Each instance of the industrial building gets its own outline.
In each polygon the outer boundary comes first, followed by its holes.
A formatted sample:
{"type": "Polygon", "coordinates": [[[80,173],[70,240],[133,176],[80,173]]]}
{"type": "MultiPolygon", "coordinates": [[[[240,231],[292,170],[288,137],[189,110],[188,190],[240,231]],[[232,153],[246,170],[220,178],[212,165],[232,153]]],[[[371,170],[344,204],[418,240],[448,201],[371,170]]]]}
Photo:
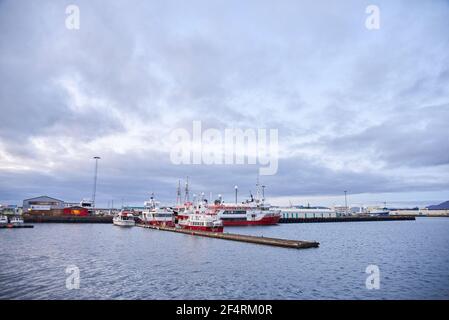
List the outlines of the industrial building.
{"type": "Polygon", "coordinates": [[[296,207],[278,208],[281,210],[282,218],[287,219],[297,219],[302,218],[300,219],[309,218],[333,218],[337,216],[336,212],[331,209],[323,207],[312,207],[294,206],[296,207]]]}
{"type": "Polygon", "coordinates": [[[17,205],[1,205],[0,203],[0,214],[5,215],[20,215],[22,211],[17,205]]]}
{"type": "Polygon", "coordinates": [[[32,198],[23,200],[23,213],[27,213],[31,211],[43,211],[58,210],[62,210],[64,207],[64,201],[53,198],[46,196],[39,196],[41,197],[32,198]]]}
{"type": "Polygon", "coordinates": [[[66,215],[83,216],[87,216],[91,213],[88,211],[92,208],[81,205],[84,203],[67,203],[62,200],[46,196],[41,196],[35,198],[27,199],[23,201],[23,213],[38,216],[59,216],[66,215]]]}

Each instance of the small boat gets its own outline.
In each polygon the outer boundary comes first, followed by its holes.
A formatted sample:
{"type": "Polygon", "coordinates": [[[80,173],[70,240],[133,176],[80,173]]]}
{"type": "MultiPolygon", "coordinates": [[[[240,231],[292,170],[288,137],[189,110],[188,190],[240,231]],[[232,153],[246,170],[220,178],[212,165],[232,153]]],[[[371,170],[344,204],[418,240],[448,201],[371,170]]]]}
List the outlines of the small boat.
{"type": "Polygon", "coordinates": [[[7,216],[1,215],[0,216],[0,226],[4,226],[8,225],[8,220],[7,216]]]}
{"type": "Polygon", "coordinates": [[[123,210],[121,212],[115,216],[114,216],[113,220],[113,224],[117,226],[128,227],[136,226],[135,225],[134,215],[131,212],[123,210]]]}
{"type": "Polygon", "coordinates": [[[10,220],[10,222],[9,220],[10,225],[15,226],[20,226],[24,225],[24,223],[23,219],[19,216],[13,216],[10,220]]]}
{"type": "Polygon", "coordinates": [[[219,232],[223,232],[223,223],[217,215],[212,212],[204,206],[196,207],[191,210],[184,212],[184,214],[188,214],[188,218],[186,219],[179,220],[179,226],[183,229],[194,230],[198,231],[219,232]]]}
{"type": "Polygon", "coordinates": [[[173,210],[166,208],[161,208],[159,205],[160,203],[154,200],[154,194],[152,194],[149,201],[145,201],[145,208],[142,212],[141,219],[144,224],[159,226],[168,227],[175,227],[175,218],[173,210]]]}

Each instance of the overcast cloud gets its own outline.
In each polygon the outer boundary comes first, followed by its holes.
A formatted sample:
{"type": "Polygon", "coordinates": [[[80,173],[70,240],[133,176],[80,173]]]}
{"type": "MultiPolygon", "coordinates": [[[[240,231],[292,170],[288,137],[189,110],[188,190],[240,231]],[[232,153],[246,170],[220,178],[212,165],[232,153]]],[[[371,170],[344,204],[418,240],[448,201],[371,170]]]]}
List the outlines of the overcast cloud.
{"type": "Polygon", "coordinates": [[[258,170],[257,165],[175,165],[170,162],[170,131],[179,128],[191,129],[193,120],[201,120],[204,128],[270,128],[279,130],[280,159],[278,174],[261,178],[273,203],[286,203],[291,199],[295,202],[311,197],[331,198],[347,190],[352,194],[363,194],[361,201],[383,201],[384,193],[398,194],[402,200],[412,203],[421,195],[431,200],[449,200],[449,1],[443,1],[228,1],[30,1],[0,1],[0,202],[20,203],[22,199],[43,194],[71,201],[90,197],[92,191],[94,156],[101,156],[97,200],[103,207],[112,199],[117,203],[140,204],[153,191],[166,203],[175,201],[177,180],[190,175],[193,191],[232,196],[234,185],[239,185],[243,197],[254,187],[258,170]],[[379,5],[382,26],[378,30],[365,29],[366,7],[370,4],[379,5]],[[66,7],[71,3],[80,7],[80,30],[69,30],[65,27],[66,7]]]}

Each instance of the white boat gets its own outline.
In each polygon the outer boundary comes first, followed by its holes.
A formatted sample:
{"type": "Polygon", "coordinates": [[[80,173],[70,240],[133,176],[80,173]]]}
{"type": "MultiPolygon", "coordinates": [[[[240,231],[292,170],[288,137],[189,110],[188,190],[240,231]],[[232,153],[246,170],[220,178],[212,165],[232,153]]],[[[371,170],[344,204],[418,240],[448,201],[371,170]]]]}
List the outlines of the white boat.
{"type": "Polygon", "coordinates": [[[10,222],[9,223],[14,226],[20,226],[24,224],[24,222],[22,218],[18,216],[13,216],[10,220],[10,222]]]}
{"type": "Polygon", "coordinates": [[[131,213],[127,211],[122,210],[118,215],[114,216],[113,220],[113,224],[117,226],[127,227],[131,227],[135,225],[134,215],[131,213]]]}
{"type": "Polygon", "coordinates": [[[8,225],[8,220],[7,216],[1,215],[0,216],[0,226],[3,226],[8,225]]]}

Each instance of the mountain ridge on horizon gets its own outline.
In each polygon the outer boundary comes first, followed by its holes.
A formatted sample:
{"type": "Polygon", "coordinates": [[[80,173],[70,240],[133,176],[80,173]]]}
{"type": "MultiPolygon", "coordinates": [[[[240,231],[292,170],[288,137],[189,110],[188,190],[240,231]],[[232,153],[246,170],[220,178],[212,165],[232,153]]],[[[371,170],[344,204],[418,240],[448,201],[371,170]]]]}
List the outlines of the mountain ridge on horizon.
{"type": "Polygon", "coordinates": [[[449,200],[444,202],[443,202],[437,205],[431,205],[427,207],[427,209],[432,210],[449,210],[449,200]]]}

